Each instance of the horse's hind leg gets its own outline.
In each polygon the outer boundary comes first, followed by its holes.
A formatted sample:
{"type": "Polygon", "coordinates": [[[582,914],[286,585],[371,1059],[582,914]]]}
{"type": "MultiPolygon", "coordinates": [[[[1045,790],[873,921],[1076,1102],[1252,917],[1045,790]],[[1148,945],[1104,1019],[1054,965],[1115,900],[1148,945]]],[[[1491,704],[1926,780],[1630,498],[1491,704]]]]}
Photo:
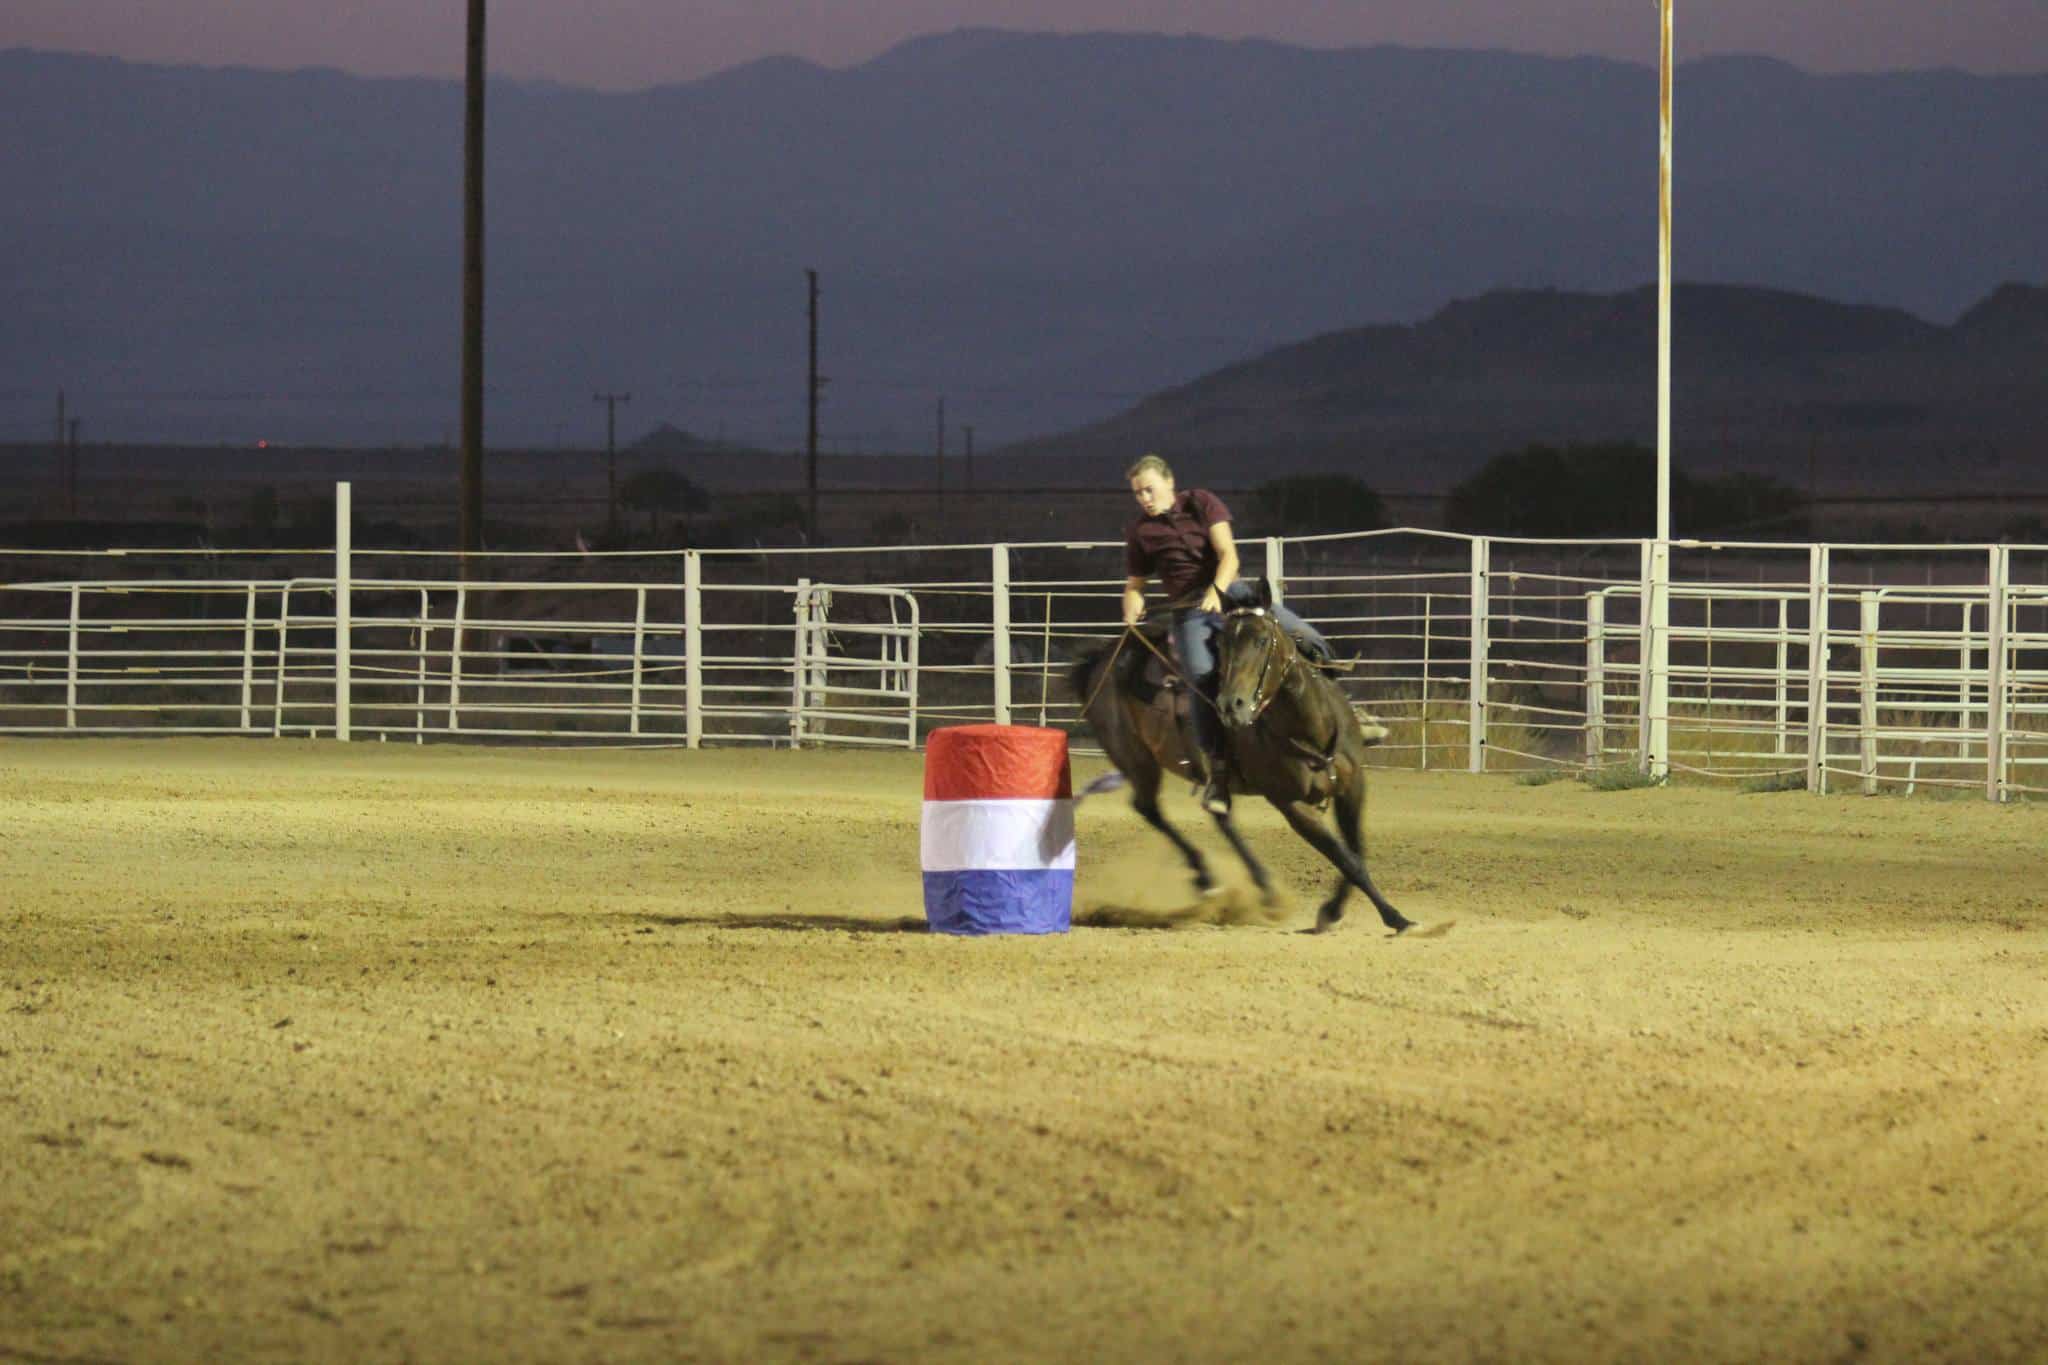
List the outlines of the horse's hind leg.
{"type": "Polygon", "coordinates": [[[1213,817],[1218,827],[1246,867],[1262,898],[1262,903],[1270,907],[1275,904],[1276,898],[1265,870],[1236,829],[1232,817],[1227,813],[1217,813],[1213,817]]]}
{"type": "Polygon", "coordinates": [[[1132,776],[1132,804],[1142,818],[1174,844],[1193,873],[1197,890],[1205,895],[1215,890],[1216,884],[1200,851],[1163,817],[1159,802],[1162,774],[1158,767],[1154,766],[1148,770],[1132,776]]]}
{"type": "MultiPolygon", "coordinates": [[[[1363,891],[1379,911],[1384,924],[1398,933],[1410,927],[1412,923],[1390,904],[1373,885],[1358,851],[1362,790],[1350,792],[1348,802],[1340,791],[1337,820],[1346,833],[1343,843],[1324,824],[1315,809],[1301,801],[1274,803],[1297,833],[1341,872],[1347,884],[1363,891]]],[[[1324,932],[1340,919],[1348,888],[1344,884],[1319,908],[1316,932],[1324,932]]]]}
{"type": "Polygon", "coordinates": [[[1340,872],[1330,895],[1318,908],[1315,932],[1324,932],[1341,920],[1344,913],[1344,906],[1353,888],[1347,875],[1340,872]]]}

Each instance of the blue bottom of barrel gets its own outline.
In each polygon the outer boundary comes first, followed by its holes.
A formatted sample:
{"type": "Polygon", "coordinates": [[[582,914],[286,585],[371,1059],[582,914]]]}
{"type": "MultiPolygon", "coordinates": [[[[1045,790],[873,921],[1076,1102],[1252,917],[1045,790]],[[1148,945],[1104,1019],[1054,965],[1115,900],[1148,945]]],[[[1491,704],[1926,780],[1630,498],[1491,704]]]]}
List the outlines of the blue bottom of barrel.
{"type": "Polygon", "coordinates": [[[1051,870],[974,870],[924,873],[926,919],[934,932],[963,935],[1064,933],[1070,929],[1074,871],[1070,869],[1051,870]]]}

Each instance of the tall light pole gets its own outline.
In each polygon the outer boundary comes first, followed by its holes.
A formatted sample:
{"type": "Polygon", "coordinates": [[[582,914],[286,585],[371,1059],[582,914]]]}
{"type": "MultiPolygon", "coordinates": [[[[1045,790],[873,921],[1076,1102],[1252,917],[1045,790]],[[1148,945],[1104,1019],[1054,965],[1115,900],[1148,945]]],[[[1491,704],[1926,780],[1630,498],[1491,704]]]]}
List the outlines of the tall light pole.
{"type": "Polygon", "coordinates": [[[1642,748],[1642,764],[1647,774],[1663,780],[1669,773],[1669,625],[1671,461],[1671,334],[1673,129],[1673,0],[1659,0],[1660,16],[1659,270],[1657,346],[1656,487],[1655,539],[1649,549],[1647,598],[1644,604],[1646,637],[1642,748]]]}
{"type": "Polygon", "coordinates": [[[472,555],[481,549],[482,520],[483,334],[484,275],[483,271],[485,43],[485,0],[468,0],[464,159],[463,330],[461,369],[461,430],[460,547],[466,574],[472,555]]]}

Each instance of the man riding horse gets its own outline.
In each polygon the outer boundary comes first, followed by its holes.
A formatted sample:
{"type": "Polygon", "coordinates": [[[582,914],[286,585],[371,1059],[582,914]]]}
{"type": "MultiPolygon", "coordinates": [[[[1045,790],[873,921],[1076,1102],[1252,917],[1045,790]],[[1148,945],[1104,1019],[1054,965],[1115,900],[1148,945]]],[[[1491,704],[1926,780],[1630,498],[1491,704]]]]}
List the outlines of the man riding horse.
{"type": "MultiPolygon", "coordinates": [[[[1189,751],[1197,756],[1201,806],[1216,815],[1229,811],[1229,770],[1224,728],[1215,703],[1218,662],[1214,641],[1226,605],[1249,608],[1259,599],[1253,586],[1239,578],[1239,561],[1228,508],[1214,493],[1197,487],[1180,493],[1167,460],[1149,453],[1130,466],[1125,475],[1143,514],[1127,527],[1122,619],[1127,626],[1136,626],[1143,617],[1147,582],[1156,576],[1171,608],[1171,636],[1178,665],[1198,695],[1188,697],[1182,715],[1189,751]]],[[[1317,662],[1329,662],[1332,653],[1323,635],[1296,614],[1277,604],[1269,609],[1306,656],[1317,662]]]]}

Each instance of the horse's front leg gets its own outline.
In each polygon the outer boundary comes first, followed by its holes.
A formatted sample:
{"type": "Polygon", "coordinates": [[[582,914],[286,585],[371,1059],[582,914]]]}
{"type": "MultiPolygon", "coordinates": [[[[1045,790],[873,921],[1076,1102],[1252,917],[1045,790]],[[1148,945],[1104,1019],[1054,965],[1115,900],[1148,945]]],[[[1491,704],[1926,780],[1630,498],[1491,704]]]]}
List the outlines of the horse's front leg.
{"type": "MultiPolygon", "coordinates": [[[[1326,827],[1315,809],[1303,800],[1273,802],[1297,833],[1339,870],[1343,879],[1331,897],[1319,909],[1315,932],[1325,932],[1341,918],[1343,904],[1350,886],[1356,886],[1373,902],[1386,926],[1398,933],[1413,925],[1381,895],[1372,882],[1361,859],[1326,827]]],[[[1357,807],[1354,799],[1352,807],[1355,814],[1357,807]]]]}
{"type": "Polygon", "coordinates": [[[1216,884],[1200,851],[1164,818],[1159,802],[1160,774],[1155,767],[1149,782],[1133,781],[1132,806],[1152,827],[1170,840],[1180,852],[1194,875],[1195,886],[1200,894],[1207,895],[1216,890],[1216,884]]]}
{"type": "Polygon", "coordinates": [[[1373,883],[1368,872],[1362,824],[1366,781],[1362,768],[1353,766],[1351,780],[1337,784],[1333,803],[1335,823],[1356,863],[1359,875],[1358,884],[1374,905],[1386,926],[1398,933],[1412,926],[1412,922],[1402,915],[1379,891],[1373,883]]]}
{"type": "Polygon", "coordinates": [[[1269,907],[1275,905],[1277,900],[1267,873],[1237,830],[1231,815],[1227,812],[1214,813],[1213,818],[1226,839],[1247,868],[1252,879],[1261,894],[1262,903],[1269,907]]]}

